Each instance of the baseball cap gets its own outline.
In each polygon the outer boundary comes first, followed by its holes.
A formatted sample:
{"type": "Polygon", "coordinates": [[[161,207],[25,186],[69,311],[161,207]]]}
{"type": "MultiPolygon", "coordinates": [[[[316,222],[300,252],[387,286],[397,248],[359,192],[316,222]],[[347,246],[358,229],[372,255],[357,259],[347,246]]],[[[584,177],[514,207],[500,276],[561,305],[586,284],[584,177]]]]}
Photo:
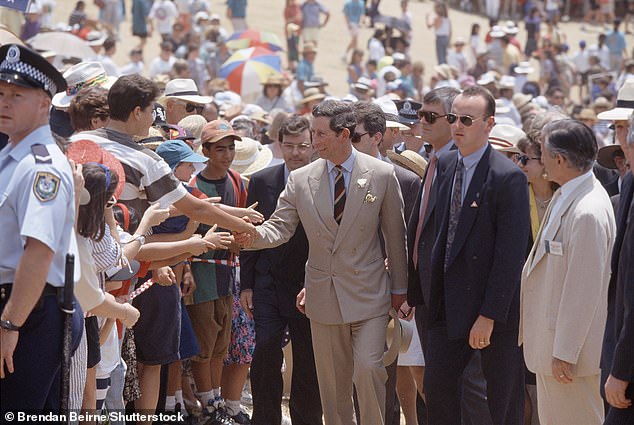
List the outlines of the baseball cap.
{"type": "Polygon", "coordinates": [[[236,140],[243,140],[240,136],[236,134],[234,130],[228,121],[219,119],[207,123],[203,128],[201,136],[201,140],[202,144],[210,143],[212,144],[217,142],[226,137],[230,137],[236,140]]]}
{"type": "Polygon", "coordinates": [[[173,171],[180,162],[205,163],[208,159],[205,157],[196,153],[182,140],[178,139],[164,141],[160,146],[157,147],[155,152],[165,160],[165,161],[173,171]]]}

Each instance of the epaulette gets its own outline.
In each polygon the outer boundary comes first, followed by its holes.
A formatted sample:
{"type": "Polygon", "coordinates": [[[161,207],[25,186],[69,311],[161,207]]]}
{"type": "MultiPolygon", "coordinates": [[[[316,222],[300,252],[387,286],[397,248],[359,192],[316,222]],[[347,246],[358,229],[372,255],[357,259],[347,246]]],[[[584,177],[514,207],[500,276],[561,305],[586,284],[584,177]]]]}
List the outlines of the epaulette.
{"type": "Polygon", "coordinates": [[[42,144],[34,144],[31,148],[32,153],[35,159],[36,164],[52,164],[52,158],[48,151],[47,147],[42,144]]]}

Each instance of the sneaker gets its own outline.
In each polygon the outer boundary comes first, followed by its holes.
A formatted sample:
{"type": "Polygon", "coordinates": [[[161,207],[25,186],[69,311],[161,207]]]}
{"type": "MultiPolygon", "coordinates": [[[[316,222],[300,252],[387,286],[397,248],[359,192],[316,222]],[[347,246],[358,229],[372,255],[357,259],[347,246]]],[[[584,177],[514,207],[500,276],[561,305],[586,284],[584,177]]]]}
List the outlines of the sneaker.
{"type": "Polygon", "coordinates": [[[281,425],[292,425],[292,422],[289,416],[284,415],[282,416],[281,425]]]}
{"type": "Polygon", "coordinates": [[[249,417],[244,411],[240,411],[237,415],[231,416],[231,419],[236,423],[234,424],[245,425],[251,425],[251,422],[249,417]]]}
{"type": "Polygon", "coordinates": [[[205,415],[210,417],[203,425],[235,425],[235,422],[231,418],[223,407],[211,411],[207,410],[207,415],[205,415]]]}

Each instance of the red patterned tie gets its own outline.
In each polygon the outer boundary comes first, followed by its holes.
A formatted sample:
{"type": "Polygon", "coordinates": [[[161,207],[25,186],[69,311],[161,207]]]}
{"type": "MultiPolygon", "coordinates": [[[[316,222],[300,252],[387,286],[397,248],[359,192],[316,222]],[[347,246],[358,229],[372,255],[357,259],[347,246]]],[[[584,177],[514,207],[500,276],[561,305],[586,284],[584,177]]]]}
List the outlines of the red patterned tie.
{"type": "Polygon", "coordinates": [[[334,217],[337,223],[340,224],[344,211],[346,199],[346,195],[345,182],[342,167],[338,164],[335,168],[337,173],[335,177],[334,194],[334,217]]]}

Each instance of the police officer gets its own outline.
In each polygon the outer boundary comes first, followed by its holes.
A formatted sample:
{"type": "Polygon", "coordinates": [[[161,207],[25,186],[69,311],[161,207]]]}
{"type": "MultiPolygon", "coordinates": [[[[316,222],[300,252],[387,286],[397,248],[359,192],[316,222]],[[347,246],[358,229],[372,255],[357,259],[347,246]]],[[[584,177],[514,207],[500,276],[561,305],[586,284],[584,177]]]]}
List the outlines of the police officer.
{"type": "MultiPolygon", "coordinates": [[[[62,330],[63,318],[58,303],[64,283],[65,256],[74,244],[73,228],[75,216],[73,196],[73,178],[70,164],[53,139],[49,125],[49,112],[52,95],[66,89],[66,82],[60,73],[40,55],[25,47],[17,45],[0,46],[0,132],[8,134],[9,142],[0,152],[0,228],[2,232],[0,251],[0,407],[4,419],[6,411],[25,411],[60,410],[60,371],[62,355],[62,330]]],[[[81,313],[78,307],[74,317],[75,337],[80,333],[81,313]]]]}

